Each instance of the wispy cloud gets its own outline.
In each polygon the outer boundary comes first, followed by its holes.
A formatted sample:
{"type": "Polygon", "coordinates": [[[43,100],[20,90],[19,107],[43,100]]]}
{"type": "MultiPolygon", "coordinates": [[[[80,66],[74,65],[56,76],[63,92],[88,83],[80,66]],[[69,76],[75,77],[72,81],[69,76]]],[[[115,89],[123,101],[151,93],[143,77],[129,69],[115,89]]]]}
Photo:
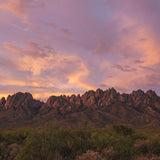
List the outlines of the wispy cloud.
{"type": "Polygon", "coordinates": [[[8,11],[14,14],[18,17],[24,19],[28,18],[28,13],[29,15],[28,9],[33,9],[39,7],[44,7],[44,1],[42,0],[37,1],[31,0],[5,0],[7,1],[2,0],[2,2],[0,4],[0,9],[2,9],[6,11],[8,11]]]}
{"type": "Polygon", "coordinates": [[[124,66],[118,64],[114,64],[113,67],[114,68],[115,68],[124,72],[134,72],[138,70],[134,68],[132,68],[128,65],[124,65],[124,66]]]}
{"type": "Polygon", "coordinates": [[[159,19],[160,11],[160,0],[119,0],[115,1],[109,0],[104,0],[100,1],[96,0],[66,0],[1,0],[0,5],[0,11],[2,18],[0,18],[0,32],[1,36],[0,41],[0,85],[4,87],[0,94],[15,92],[19,90],[32,92],[39,97],[44,92],[44,97],[54,93],[65,93],[69,94],[73,91],[81,92],[90,89],[114,87],[121,91],[128,91],[139,88],[152,89],[160,88],[159,84],[160,78],[159,72],[160,62],[160,48],[159,44],[160,40],[160,23],[159,19]],[[13,91],[8,89],[13,87],[13,91]]]}

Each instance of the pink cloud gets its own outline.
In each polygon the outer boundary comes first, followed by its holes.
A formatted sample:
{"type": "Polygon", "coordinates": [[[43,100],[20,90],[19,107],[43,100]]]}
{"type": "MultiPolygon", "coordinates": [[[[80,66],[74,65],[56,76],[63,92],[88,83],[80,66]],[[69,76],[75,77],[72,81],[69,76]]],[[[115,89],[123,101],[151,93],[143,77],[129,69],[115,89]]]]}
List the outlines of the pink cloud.
{"type": "Polygon", "coordinates": [[[14,14],[18,17],[24,19],[28,18],[28,13],[29,15],[28,9],[39,7],[44,7],[44,3],[43,0],[38,1],[28,0],[7,0],[7,2],[0,3],[0,8],[4,10],[8,11],[14,14]]]}
{"type": "Polygon", "coordinates": [[[1,72],[7,77],[4,81],[0,76],[1,84],[6,85],[18,86],[18,84],[24,87],[30,84],[34,89],[30,90],[39,96],[44,88],[46,94],[51,92],[43,87],[57,87],[57,91],[63,92],[61,88],[65,88],[65,93],[69,93],[69,88],[75,88],[80,91],[91,89],[95,89],[98,87],[116,87],[120,90],[127,91],[138,88],[146,88],[159,87],[159,79],[160,49],[159,45],[160,39],[160,24],[159,20],[160,8],[160,4],[159,0],[152,1],[148,0],[119,0],[115,1],[107,0],[103,1],[91,0],[66,0],[48,0],[44,1],[22,0],[8,0],[0,2],[1,14],[6,16],[4,20],[0,20],[1,25],[0,56],[1,72]],[[41,89],[35,89],[34,87],[42,87],[41,89]]]}
{"type": "Polygon", "coordinates": [[[18,51],[18,53],[22,51],[23,49],[19,47],[8,42],[4,42],[2,43],[6,50],[7,48],[8,51],[15,52],[17,53],[18,51]]]}
{"type": "Polygon", "coordinates": [[[70,31],[66,28],[61,28],[60,30],[65,34],[69,36],[72,36],[72,32],[70,31]]]}

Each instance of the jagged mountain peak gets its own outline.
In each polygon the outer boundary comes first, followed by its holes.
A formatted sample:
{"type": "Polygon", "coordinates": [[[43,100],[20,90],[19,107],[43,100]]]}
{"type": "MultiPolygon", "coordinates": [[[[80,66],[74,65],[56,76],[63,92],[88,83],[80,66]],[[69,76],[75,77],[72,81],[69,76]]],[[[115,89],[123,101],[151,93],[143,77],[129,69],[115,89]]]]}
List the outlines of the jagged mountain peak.
{"type": "Polygon", "coordinates": [[[46,103],[46,104],[50,105],[54,103],[57,98],[56,96],[50,96],[46,103]]]}
{"type": "Polygon", "coordinates": [[[151,98],[157,98],[158,97],[155,91],[151,90],[149,90],[145,93],[151,98]]]}
{"type": "Polygon", "coordinates": [[[144,95],[145,94],[143,90],[139,89],[134,91],[130,94],[133,95],[144,95]]]}
{"type": "Polygon", "coordinates": [[[4,105],[6,101],[5,98],[6,97],[2,97],[0,101],[0,105],[4,105]]]}
{"type": "Polygon", "coordinates": [[[17,119],[20,120],[29,119],[35,115],[39,110],[44,103],[43,103],[38,100],[33,99],[33,97],[30,93],[26,92],[26,93],[19,92],[12,95],[8,95],[7,100],[3,99],[5,98],[1,99],[1,104],[3,104],[3,106],[1,105],[0,119],[1,118],[7,118],[9,120],[17,119]]]}
{"type": "Polygon", "coordinates": [[[16,108],[20,106],[21,105],[25,105],[29,103],[32,103],[33,101],[33,97],[30,93],[26,92],[25,93],[19,92],[12,95],[9,95],[7,98],[6,102],[5,103],[5,107],[6,109],[14,107],[16,108]]]}
{"type": "Polygon", "coordinates": [[[117,93],[116,89],[112,87],[112,88],[107,89],[106,91],[113,93],[117,93]]]}
{"type": "Polygon", "coordinates": [[[25,119],[34,121],[36,119],[41,122],[47,120],[57,120],[61,119],[65,120],[73,119],[75,118],[80,121],[83,120],[91,121],[90,120],[99,124],[121,123],[125,123],[133,125],[146,125],[159,121],[160,117],[160,98],[154,91],[150,90],[145,93],[145,92],[140,89],[136,90],[129,94],[123,93],[121,94],[113,88],[105,89],[107,90],[101,90],[99,87],[96,91],[90,90],[81,95],[76,95],[74,94],[70,96],[60,95],[62,96],[50,96],[45,104],[39,101],[34,99],[30,93],[25,93],[19,92],[15,94],[8,96],[6,101],[4,97],[0,101],[0,121],[7,119],[4,123],[9,120],[14,121],[15,119],[23,121],[25,119]]]}

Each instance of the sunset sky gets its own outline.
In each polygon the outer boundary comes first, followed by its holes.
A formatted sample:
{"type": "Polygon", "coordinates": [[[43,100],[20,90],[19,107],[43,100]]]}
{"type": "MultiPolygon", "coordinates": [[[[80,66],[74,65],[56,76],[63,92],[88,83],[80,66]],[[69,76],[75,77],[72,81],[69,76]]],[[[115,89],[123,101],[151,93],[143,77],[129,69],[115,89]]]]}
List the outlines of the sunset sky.
{"type": "Polygon", "coordinates": [[[101,88],[104,90],[108,88],[114,87],[117,91],[130,93],[132,90],[143,89],[144,91],[151,89],[156,91],[160,96],[160,0],[0,0],[0,97],[15,93],[20,91],[32,93],[34,98],[45,99],[52,95],[79,93],[83,93],[87,90],[101,88]]]}

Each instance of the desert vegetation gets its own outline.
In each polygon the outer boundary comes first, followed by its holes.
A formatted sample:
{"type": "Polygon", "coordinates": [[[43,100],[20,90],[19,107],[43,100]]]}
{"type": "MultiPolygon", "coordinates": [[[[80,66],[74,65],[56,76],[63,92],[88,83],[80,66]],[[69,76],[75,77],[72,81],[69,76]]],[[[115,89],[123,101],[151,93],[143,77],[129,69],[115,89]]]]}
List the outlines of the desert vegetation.
{"type": "Polygon", "coordinates": [[[102,128],[83,127],[83,126],[72,129],[70,128],[62,128],[55,125],[47,125],[42,128],[25,128],[10,130],[0,130],[0,159],[3,160],[114,160],[118,160],[140,159],[138,160],[147,159],[158,159],[158,156],[160,156],[160,133],[155,130],[137,130],[121,125],[116,125],[108,127],[102,128]]]}

